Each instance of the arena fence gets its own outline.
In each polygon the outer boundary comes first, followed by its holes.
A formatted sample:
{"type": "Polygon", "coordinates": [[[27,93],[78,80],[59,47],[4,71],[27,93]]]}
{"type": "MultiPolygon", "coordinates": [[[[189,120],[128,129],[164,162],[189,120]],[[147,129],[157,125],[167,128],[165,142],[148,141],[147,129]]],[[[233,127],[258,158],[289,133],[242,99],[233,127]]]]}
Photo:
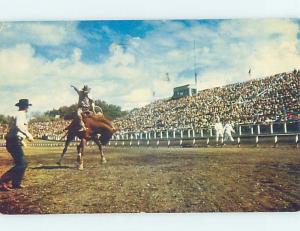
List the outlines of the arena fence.
{"type": "MultiPolygon", "coordinates": [[[[226,144],[234,145],[238,147],[244,146],[267,147],[290,146],[294,146],[298,148],[300,137],[300,121],[294,121],[290,122],[286,122],[265,124],[239,124],[235,126],[234,125],[235,133],[232,134],[235,142],[225,142],[221,137],[218,143],[216,140],[216,133],[213,127],[199,128],[189,128],[162,130],[155,130],[140,132],[124,132],[114,135],[108,145],[112,147],[177,147],[175,146],[184,147],[198,147],[219,146],[228,145],[226,144]]],[[[64,145],[59,136],[48,136],[46,141],[38,141],[28,144],[29,146],[40,147],[59,147],[64,145]]],[[[75,146],[78,142],[77,138],[71,145],[75,146]]],[[[0,146],[5,146],[5,141],[0,142],[0,146]]],[[[88,142],[88,145],[94,145],[94,142],[88,142]]]]}
{"type": "Polygon", "coordinates": [[[225,142],[222,137],[217,143],[216,138],[216,132],[213,127],[197,128],[185,128],[179,129],[159,130],[161,131],[154,130],[139,132],[122,132],[124,133],[114,135],[109,145],[112,146],[128,146],[165,146],[169,147],[173,146],[190,147],[201,147],[214,146],[228,144],[240,146],[254,146],[258,147],[269,146],[276,147],[279,145],[299,146],[300,121],[285,122],[264,124],[239,124],[234,127],[235,133],[232,134],[235,141],[233,142],[225,142]]]}

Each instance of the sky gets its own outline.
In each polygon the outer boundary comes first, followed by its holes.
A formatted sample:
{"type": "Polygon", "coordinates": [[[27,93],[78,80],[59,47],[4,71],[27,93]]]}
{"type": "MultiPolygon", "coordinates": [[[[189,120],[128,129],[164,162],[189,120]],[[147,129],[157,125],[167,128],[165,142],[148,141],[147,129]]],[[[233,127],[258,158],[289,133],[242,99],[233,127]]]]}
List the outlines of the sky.
{"type": "Polygon", "coordinates": [[[194,71],[198,74],[198,89],[204,89],[271,75],[277,73],[291,71],[295,68],[300,70],[300,20],[294,19],[235,19],[233,20],[199,20],[125,21],[60,21],[38,22],[0,22],[0,114],[10,115],[16,110],[15,103],[21,98],[28,98],[33,104],[32,111],[42,112],[77,102],[78,98],[76,93],[69,85],[74,85],[81,89],[85,84],[91,87],[91,98],[104,100],[108,103],[119,105],[122,109],[127,110],[143,106],[154,100],[172,96],[173,87],[194,83],[194,71]],[[166,81],[166,73],[168,73],[170,81],[166,81]],[[247,74],[251,68],[251,75],[247,74]]]}

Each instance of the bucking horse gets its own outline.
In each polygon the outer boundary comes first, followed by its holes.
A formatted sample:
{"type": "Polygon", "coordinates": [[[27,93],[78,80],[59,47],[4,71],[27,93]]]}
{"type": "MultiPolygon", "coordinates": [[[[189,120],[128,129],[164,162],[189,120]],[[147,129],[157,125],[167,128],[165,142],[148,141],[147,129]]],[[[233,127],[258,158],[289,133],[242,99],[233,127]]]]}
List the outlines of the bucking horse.
{"type": "Polygon", "coordinates": [[[83,158],[85,146],[87,145],[87,141],[93,141],[98,146],[100,153],[101,163],[106,163],[106,160],[104,156],[103,149],[103,145],[106,145],[108,143],[112,136],[117,130],[113,125],[112,121],[106,118],[102,113],[98,114],[95,114],[91,112],[82,112],[83,121],[87,129],[86,131],[80,131],[80,127],[79,118],[73,115],[66,116],[64,119],[68,120],[73,119],[69,126],[65,130],[67,131],[65,145],[63,151],[59,160],[57,163],[58,165],[62,165],[64,156],[71,142],[77,137],[80,139],[80,143],[77,146],[77,166],[79,170],[83,170],[83,158]]]}

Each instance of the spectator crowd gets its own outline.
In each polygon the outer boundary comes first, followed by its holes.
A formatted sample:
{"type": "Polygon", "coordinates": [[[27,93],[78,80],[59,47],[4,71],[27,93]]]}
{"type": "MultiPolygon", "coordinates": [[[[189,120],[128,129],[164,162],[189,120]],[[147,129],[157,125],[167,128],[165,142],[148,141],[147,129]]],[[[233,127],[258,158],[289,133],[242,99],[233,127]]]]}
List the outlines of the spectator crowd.
{"type": "Polygon", "coordinates": [[[156,101],[141,108],[133,110],[124,117],[116,120],[115,123],[122,131],[142,131],[156,129],[165,129],[212,126],[218,116],[222,122],[229,120],[235,123],[245,124],[248,123],[259,123],[285,120],[288,113],[300,113],[300,70],[294,70],[293,72],[287,73],[282,73],[267,77],[229,85],[221,87],[217,87],[200,91],[194,96],[185,97],[175,100],[169,99],[156,101]]]}
{"type": "Polygon", "coordinates": [[[53,139],[58,139],[64,135],[66,131],[64,130],[70,123],[70,121],[68,121],[61,119],[57,119],[53,120],[40,122],[31,122],[29,125],[29,129],[32,134],[34,134],[35,137],[42,138],[47,137],[53,139]]]}

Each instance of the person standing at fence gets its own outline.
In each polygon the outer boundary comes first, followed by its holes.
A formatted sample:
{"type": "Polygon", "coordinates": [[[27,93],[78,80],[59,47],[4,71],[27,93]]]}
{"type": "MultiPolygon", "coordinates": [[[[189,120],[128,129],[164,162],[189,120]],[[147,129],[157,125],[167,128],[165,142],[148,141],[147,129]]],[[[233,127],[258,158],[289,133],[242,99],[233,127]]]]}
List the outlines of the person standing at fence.
{"type": "Polygon", "coordinates": [[[219,142],[219,138],[221,138],[221,143],[223,143],[223,139],[224,129],[219,117],[216,117],[216,122],[214,126],[216,133],[216,146],[218,146],[219,142]]]}
{"type": "Polygon", "coordinates": [[[20,99],[18,103],[14,105],[20,108],[16,115],[13,122],[11,127],[6,136],[6,149],[11,155],[15,162],[15,166],[2,175],[0,179],[0,189],[5,191],[9,191],[13,188],[14,189],[18,189],[24,187],[21,183],[23,179],[25,171],[27,167],[27,162],[25,158],[23,147],[24,147],[26,137],[29,141],[33,141],[33,137],[28,130],[28,122],[26,117],[29,106],[31,106],[28,99],[20,99]],[[8,184],[11,182],[13,184],[11,189],[8,184]]]}
{"type": "Polygon", "coordinates": [[[225,125],[224,128],[224,143],[229,140],[229,141],[234,142],[234,140],[231,133],[233,133],[231,132],[235,133],[235,131],[232,126],[229,120],[228,120],[225,125]]]}

